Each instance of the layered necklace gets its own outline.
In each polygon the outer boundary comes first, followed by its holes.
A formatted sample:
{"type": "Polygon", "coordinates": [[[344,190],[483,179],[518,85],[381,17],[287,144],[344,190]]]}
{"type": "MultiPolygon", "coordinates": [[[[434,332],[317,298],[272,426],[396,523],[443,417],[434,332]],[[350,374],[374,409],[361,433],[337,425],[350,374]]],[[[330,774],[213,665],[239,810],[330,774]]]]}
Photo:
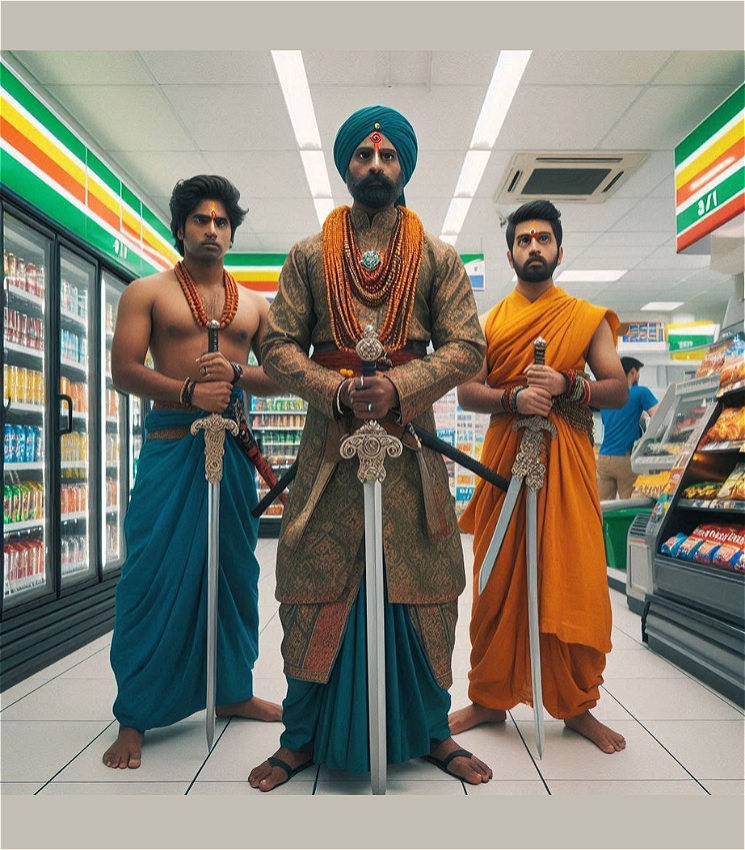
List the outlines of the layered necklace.
{"type": "MultiPolygon", "coordinates": [[[[196,322],[203,327],[207,325],[209,319],[201,296],[191,275],[183,261],[179,261],[174,268],[175,273],[196,322]]],[[[225,295],[224,305],[219,324],[220,329],[227,327],[232,321],[236,314],[239,300],[237,283],[231,274],[223,269],[223,283],[225,295]]]]}
{"type": "Polygon", "coordinates": [[[334,209],[323,224],[323,261],[332,334],[339,350],[352,350],[365,333],[356,310],[355,298],[369,308],[376,308],[388,302],[382,326],[377,329],[378,338],[388,352],[400,350],[406,344],[415,299],[417,279],[421,265],[424,237],[423,225],[416,215],[405,207],[397,207],[397,219],[387,248],[381,258],[377,251],[360,252],[351,219],[349,206],[334,209]]]}

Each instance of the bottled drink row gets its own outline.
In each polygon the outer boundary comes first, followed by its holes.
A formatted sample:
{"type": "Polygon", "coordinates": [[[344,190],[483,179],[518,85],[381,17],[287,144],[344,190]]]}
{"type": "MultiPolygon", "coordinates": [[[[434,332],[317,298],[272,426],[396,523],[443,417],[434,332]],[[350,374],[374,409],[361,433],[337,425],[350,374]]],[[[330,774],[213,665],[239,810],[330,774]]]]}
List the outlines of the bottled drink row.
{"type": "Polygon", "coordinates": [[[24,312],[4,306],[4,316],[5,338],[7,342],[18,345],[24,348],[44,352],[44,325],[42,317],[29,316],[24,312]]]}
{"type": "Polygon", "coordinates": [[[44,460],[43,428],[39,426],[15,425],[4,424],[4,463],[36,463],[44,460]]]}
{"type": "Polygon", "coordinates": [[[88,508],[88,489],[87,484],[61,484],[61,515],[85,512],[88,508]]]}
{"type": "Polygon", "coordinates": [[[21,481],[17,483],[4,484],[4,524],[12,524],[24,522],[31,520],[41,520],[44,516],[44,489],[41,482],[29,481],[21,481]]]}
{"type": "Polygon", "coordinates": [[[252,400],[251,411],[305,411],[306,405],[302,399],[294,397],[292,398],[284,398],[272,397],[266,398],[254,397],[252,400]]]}
{"type": "Polygon", "coordinates": [[[62,462],[71,462],[86,461],[88,457],[88,435],[83,432],[73,432],[62,435],[60,440],[61,450],[61,458],[62,462]]]}
{"type": "Polygon", "coordinates": [[[252,428],[272,429],[283,428],[295,428],[302,429],[305,424],[306,416],[303,414],[281,414],[273,413],[269,415],[252,413],[252,428]]]}
{"type": "Polygon", "coordinates": [[[88,295],[87,290],[80,290],[73,284],[71,284],[63,278],[61,282],[61,310],[65,313],[83,319],[87,318],[88,304],[88,295]]]}
{"type": "Polygon", "coordinates": [[[6,361],[3,365],[5,396],[6,400],[20,404],[29,404],[42,406],[46,398],[46,391],[43,373],[39,370],[29,369],[15,365],[10,365],[6,361]]]}
{"type": "Polygon", "coordinates": [[[106,482],[106,509],[114,509],[118,507],[119,493],[118,481],[116,479],[107,477],[106,482]]]}
{"type": "Polygon", "coordinates": [[[62,538],[61,543],[61,558],[62,576],[87,569],[88,565],[88,557],[87,538],[83,536],[67,536],[62,538]]]}
{"type": "Polygon", "coordinates": [[[62,359],[68,362],[83,365],[87,364],[87,339],[84,335],[61,329],[61,353],[62,359]]]}
{"type": "Polygon", "coordinates": [[[6,286],[24,291],[38,298],[43,298],[45,290],[45,270],[42,264],[37,265],[13,254],[7,250],[3,250],[3,259],[4,273],[6,286]]]}
{"type": "Polygon", "coordinates": [[[73,408],[76,413],[88,413],[88,401],[87,384],[79,382],[71,382],[67,377],[63,376],[60,379],[60,392],[71,397],[73,402],[73,408]]]}
{"type": "Polygon", "coordinates": [[[44,582],[45,562],[44,544],[41,539],[4,543],[4,583],[6,596],[44,582]]]}

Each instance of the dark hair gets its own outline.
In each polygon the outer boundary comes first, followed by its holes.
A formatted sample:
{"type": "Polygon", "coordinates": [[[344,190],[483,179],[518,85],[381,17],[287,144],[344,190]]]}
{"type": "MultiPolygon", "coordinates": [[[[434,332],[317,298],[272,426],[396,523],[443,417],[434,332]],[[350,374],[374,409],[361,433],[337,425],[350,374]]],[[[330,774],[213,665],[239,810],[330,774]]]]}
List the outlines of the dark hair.
{"type": "Polygon", "coordinates": [[[188,216],[202,200],[207,199],[219,201],[225,205],[231,228],[231,245],[236,228],[242,223],[248,210],[241,209],[238,204],[240,194],[237,188],[225,178],[217,175],[198,175],[186,180],[179,180],[173,190],[169,203],[171,214],[171,231],[175,240],[175,245],[182,257],[184,253],[183,240],[179,239],[177,234],[179,229],[183,229],[188,216]]]}
{"type": "Polygon", "coordinates": [[[625,357],[621,357],[621,363],[623,367],[625,373],[628,377],[628,375],[632,368],[641,369],[644,364],[636,358],[624,356],[625,357]]]}
{"type": "Polygon", "coordinates": [[[514,244],[516,225],[528,220],[535,219],[549,221],[558,246],[560,247],[562,243],[563,230],[560,220],[561,212],[548,200],[536,200],[524,204],[508,216],[506,231],[506,239],[509,250],[512,252],[514,244]]]}

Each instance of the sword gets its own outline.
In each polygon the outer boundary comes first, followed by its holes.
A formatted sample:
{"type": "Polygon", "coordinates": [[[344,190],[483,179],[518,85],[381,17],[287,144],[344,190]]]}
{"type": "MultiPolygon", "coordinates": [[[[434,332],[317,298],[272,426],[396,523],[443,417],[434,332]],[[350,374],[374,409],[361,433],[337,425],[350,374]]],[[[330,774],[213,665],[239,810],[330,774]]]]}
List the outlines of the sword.
{"type": "MultiPolygon", "coordinates": [[[[512,468],[512,479],[499,517],[479,574],[479,593],[483,592],[499,552],[522,485],[526,483],[526,543],[528,615],[533,710],[535,725],[535,736],[538,759],[542,758],[544,737],[539,622],[538,589],[538,561],[537,492],[543,486],[546,468],[539,459],[544,429],[554,438],[557,434],[554,424],[544,417],[534,415],[518,419],[513,426],[515,432],[524,427],[519,449],[512,468]]],[[[539,336],[534,342],[534,363],[544,365],[546,341],[539,336]]]]}
{"type": "MultiPolygon", "coordinates": [[[[200,429],[204,430],[205,448],[205,476],[208,481],[208,513],[207,630],[206,721],[206,733],[209,752],[212,748],[215,731],[216,676],[219,553],[219,518],[220,484],[223,472],[224,438],[225,430],[229,430],[236,437],[238,433],[238,425],[233,421],[212,412],[209,416],[193,421],[190,430],[194,436],[200,429]]],[[[217,351],[219,322],[211,319],[208,323],[208,352],[217,351]]]]}
{"type": "MultiPolygon", "coordinates": [[[[359,460],[358,479],[363,482],[365,525],[365,573],[367,644],[369,736],[372,791],[374,795],[385,794],[387,766],[385,656],[382,503],[382,482],[386,476],[384,461],[386,456],[397,457],[402,454],[403,445],[399,439],[388,434],[377,421],[367,421],[353,434],[345,438],[340,445],[341,456],[347,460],[356,455],[359,460]]],[[[355,348],[363,363],[363,377],[375,375],[375,363],[382,355],[384,349],[375,336],[372,326],[365,328],[365,335],[355,348]]]]}

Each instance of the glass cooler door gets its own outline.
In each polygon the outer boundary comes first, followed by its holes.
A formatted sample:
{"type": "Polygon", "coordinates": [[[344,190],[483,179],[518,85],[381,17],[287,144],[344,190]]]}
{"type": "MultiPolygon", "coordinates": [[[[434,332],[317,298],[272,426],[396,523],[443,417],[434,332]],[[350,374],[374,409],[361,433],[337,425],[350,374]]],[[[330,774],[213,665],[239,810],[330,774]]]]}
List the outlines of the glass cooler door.
{"type": "Polygon", "coordinates": [[[96,568],[96,558],[91,558],[93,526],[91,519],[93,501],[91,497],[92,443],[91,438],[92,383],[91,364],[88,352],[89,341],[92,337],[91,303],[96,277],[96,269],[94,265],[61,246],[60,251],[60,430],[61,485],[60,498],[61,546],[61,573],[63,586],[90,576],[96,568]]]}
{"type": "Polygon", "coordinates": [[[7,213],[2,220],[3,254],[3,328],[4,522],[3,527],[4,561],[3,609],[55,591],[50,542],[51,525],[49,515],[51,477],[49,453],[44,450],[49,443],[51,426],[45,407],[49,360],[45,345],[49,335],[49,315],[47,281],[49,275],[52,240],[7,213]]]}

